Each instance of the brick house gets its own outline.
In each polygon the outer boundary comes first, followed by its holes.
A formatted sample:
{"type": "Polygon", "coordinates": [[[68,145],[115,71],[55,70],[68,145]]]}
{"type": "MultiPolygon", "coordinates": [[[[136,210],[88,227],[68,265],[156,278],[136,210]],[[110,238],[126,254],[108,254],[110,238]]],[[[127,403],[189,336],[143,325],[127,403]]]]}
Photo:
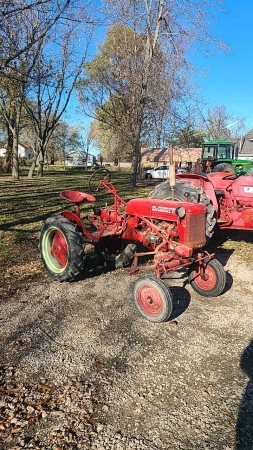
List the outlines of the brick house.
{"type": "MultiPolygon", "coordinates": [[[[141,148],[141,163],[143,168],[148,167],[156,167],[162,164],[169,164],[171,157],[171,148],[141,148]]],[[[179,167],[186,167],[190,164],[195,163],[197,159],[201,157],[201,148],[191,148],[181,149],[183,148],[175,149],[173,147],[172,151],[173,155],[172,156],[173,162],[178,164],[179,167]]]]}

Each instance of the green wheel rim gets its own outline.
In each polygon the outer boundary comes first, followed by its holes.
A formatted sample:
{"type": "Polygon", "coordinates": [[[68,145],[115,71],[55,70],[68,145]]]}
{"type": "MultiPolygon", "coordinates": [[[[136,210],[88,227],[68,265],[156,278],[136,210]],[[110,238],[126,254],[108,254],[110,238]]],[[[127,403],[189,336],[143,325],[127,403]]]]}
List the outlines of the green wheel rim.
{"type": "Polygon", "coordinates": [[[52,255],[51,251],[53,242],[55,235],[56,232],[61,233],[61,234],[65,241],[65,245],[67,246],[67,251],[68,249],[69,251],[67,242],[64,236],[59,229],[60,228],[54,227],[50,227],[43,235],[41,243],[41,252],[46,265],[51,272],[59,274],[63,272],[64,272],[65,269],[67,265],[67,263],[63,266],[59,263],[57,259],[52,255]]]}

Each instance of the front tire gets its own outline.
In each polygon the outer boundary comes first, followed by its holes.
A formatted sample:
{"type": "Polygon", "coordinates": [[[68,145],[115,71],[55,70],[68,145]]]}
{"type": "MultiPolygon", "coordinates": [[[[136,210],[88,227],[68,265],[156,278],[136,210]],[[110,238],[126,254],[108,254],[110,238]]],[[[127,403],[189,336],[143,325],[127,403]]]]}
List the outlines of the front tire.
{"type": "Polygon", "coordinates": [[[142,316],[149,321],[157,323],[164,322],[168,320],[172,312],[173,306],[172,297],[171,293],[169,289],[160,279],[154,277],[144,276],[137,280],[134,286],[134,299],[135,305],[142,316]]]}
{"type": "Polygon", "coordinates": [[[188,272],[188,279],[191,286],[197,293],[205,297],[215,297],[220,295],[225,288],[226,280],[226,274],[224,268],[220,262],[216,259],[211,259],[207,263],[204,274],[204,278],[201,278],[200,271],[200,267],[198,263],[194,263],[189,267],[188,272]]]}
{"type": "Polygon", "coordinates": [[[100,239],[95,245],[95,250],[100,259],[102,263],[105,263],[109,270],[113,270],[121,268],[128,266],[132,263],[133,257],[136,249],[136,245],[120,238],[116,236],[108,236],[100,239]]]}
{"type": "MultiPolygon", "coordinates": [[[[192,182],[182,181],[184,180],[176,182],[174,199],[177,201],[184,202],[186,201],[185,195],[186,191],[189,195],[188,201],[194,203],[200,203],[204,204],[207,208],[206,229],[206,235],[209,239],[213,235],[214,225],[215,227],[216,220],[214,216],[215,211],[210,199],[205,193],[202,188],[195,186],[192,182]]],[[[155,199],[166,200],[172,200],[172,194],[170,184],[166,181],[157,186],[148,196],[155,199]]]]}
{"type": "Polygon", "coordinates": [[[60,215],[47,218],[44,223],[41,229],[39,243],[39,248],[43,262],[46,268],[55,280],[62,281],[73,281],[80,275],[84,268],[85,257],[83,241],[83,236],[76,224],[63,216],[60,215]]]}

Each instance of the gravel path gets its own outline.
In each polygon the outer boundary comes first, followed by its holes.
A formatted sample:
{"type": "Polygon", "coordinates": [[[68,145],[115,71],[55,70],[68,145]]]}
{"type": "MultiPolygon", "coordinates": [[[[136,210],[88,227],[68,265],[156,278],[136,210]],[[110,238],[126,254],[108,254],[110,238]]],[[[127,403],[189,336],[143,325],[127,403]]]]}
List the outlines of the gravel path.
{"type": "Polygon", "coordinates": [[[252,334],[253,326],[252,303],[253,299],[252,268],[244,264],[233,254],[227,259],[223,252],[218,257],[227,271],[226,291],[218,298],[205,299],[196,294],[187,283],[184,271],[171,274],[164,281],[172,290],[174,302],[173,314],[169,323],[153,324],[143,319],[133,305],[132,288],[137,276],[128,276],[122,271],[109,272],[97,277],[87,278],[76,283],[57,283],[46,277],[44,281],[25,285],[11,298],[1,300],[0,327],[1,356],[0,379],[0,448],[13,450],[21,448],[46,449],[154,450],[158,449],[185,450],[206,449],[253,450],[253,347],[252,334]]]}

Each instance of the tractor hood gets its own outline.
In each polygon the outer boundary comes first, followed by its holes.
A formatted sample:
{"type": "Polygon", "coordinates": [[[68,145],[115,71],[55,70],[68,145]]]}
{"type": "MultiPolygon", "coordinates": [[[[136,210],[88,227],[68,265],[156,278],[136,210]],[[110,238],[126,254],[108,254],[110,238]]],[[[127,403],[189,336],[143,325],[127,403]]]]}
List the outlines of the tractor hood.
{"type": "Polygon", "coordinates": [[[126,213],[128,214],[142,216],[154,219],[157,219],[169,221],[174,221],[178,219],[178,215],[176,213],[176,209],[180,207],[185,208],[186,214],[206,214],[206,208],[203,204],[182,202],[175,201],[169,200],[158,200],[150,198],[137,198],[129,201],[126,206],[126,213]]]}

